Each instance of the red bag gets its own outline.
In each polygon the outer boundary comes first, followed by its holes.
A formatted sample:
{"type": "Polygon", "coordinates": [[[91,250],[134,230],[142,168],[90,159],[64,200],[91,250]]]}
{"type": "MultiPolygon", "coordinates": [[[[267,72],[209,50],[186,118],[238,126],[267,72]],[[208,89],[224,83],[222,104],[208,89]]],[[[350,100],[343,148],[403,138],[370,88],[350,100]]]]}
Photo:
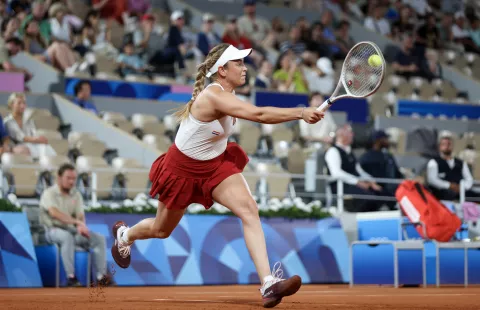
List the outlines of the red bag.
{"type": "Polygon", "coordinates": [[[434,240],[442,242],[449,242],[455,233],[461,226],[461,220],[418,182],[409,180],[405,180],[398,187],[395,194],[396,198],[399,203],[401,208],[412,223],[422,223],[425,225],[426,235],[425,237],[424,232],[422,225],[415,226],[422,238],[434,240]]]}

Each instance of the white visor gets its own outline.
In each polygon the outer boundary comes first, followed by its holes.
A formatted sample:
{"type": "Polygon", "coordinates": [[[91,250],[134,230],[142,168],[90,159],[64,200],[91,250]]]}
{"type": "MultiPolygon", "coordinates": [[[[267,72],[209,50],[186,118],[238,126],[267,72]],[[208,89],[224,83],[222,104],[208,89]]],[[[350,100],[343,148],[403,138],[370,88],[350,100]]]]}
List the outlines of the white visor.
{"type": "Polygon", "coordinates": [[[222,53],[222,55],[221,56],[213,66],[213,67],[208,70],[206,77],[210,77],[217,72],[219,67],[224,65],[229,61],[242,59],[248,56],[252,52],[252,48],[248,49],[240,50],[235,47],[231,45],[222,53]]]}

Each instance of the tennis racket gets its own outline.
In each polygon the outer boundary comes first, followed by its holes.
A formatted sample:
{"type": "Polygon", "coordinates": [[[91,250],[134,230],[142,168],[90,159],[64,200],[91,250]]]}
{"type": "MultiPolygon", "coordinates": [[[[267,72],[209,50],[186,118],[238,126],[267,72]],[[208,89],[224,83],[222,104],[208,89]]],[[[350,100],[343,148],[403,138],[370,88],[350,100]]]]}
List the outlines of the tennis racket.
{"type": "Polygon", "coordinates": [[[330,98],[316,109],[323,112],[327,109],[336,101],[343,98],[364,98],[369,96],[376,92],[383,81],[386,68],[385,61],[382,53],[378,46],[372,42],[365,41],[358,43],[350,50],[345,59],[342,68],[341,74],[337,85],[330,98]],[[375,66],[369,65],[369,58],[373,55],[378,55],[382,63],[375,66]],[[339,91],[344,90],[342,93],[339,91]]]}

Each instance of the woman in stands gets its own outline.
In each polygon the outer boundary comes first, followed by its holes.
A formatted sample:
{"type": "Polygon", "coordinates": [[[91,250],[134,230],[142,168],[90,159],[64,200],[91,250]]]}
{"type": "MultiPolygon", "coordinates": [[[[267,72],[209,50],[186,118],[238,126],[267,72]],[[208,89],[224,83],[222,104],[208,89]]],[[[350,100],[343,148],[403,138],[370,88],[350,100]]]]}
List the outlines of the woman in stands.
{"type": "Polygon", "coordinates": [[[112,255],[119,267],[126,268],[130,265],[130,247],[135,240],[154,238],[167,238],[179,223],[189,205],[193,203],[202,204],[207,209],[212,206],[214,200],[229,209],[242,220],[246,245],[253,260],[262,283],[261,291],[264,307],[273,307],[281,302],[282,298],[296,293],[302,284],[299,275],[285,280],[281,278],[283,273],[279,268],[270,273],[270,269],[265,240],[258,212],[258,208],[241,173],[248,162],[248,158],[244,151],[235,143],[227,143],[228,137],[232,134],[237,118],[268,124],[272,124],[302,119],[311,125],[321,120],[324,114],[312,107],[304,108],[290,108],[258,107],[240,100],[234,95],[234,89],[245,84],[246,69],[243,59],[251,53],[251,49],[241,50],[227,44],[220,44],[211,50],[203,63],[199,66],[192,98],[176,115],[181,123],[175,142],[166,153],[159,157],[153,164],[149,175],[152,185],[150,194],[153,198],[159,195],[159,204],[156,218],[147,218],[130,228],[122,221],[115,223],[112,230],[116,240],[112,247],[112,255]],[[204,89],[207,77],[214,81],[204,89]]]}

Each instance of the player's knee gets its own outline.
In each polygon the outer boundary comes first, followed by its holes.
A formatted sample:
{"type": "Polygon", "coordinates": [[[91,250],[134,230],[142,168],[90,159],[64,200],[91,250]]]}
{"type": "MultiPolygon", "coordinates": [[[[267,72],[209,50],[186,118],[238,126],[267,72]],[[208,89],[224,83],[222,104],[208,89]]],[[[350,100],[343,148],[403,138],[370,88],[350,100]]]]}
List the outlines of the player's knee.
{"type": "Polygon", "coordinates": [[[171,231],[159,230],[154,230],[153,233],[153,237],[156,238],[160,239],[164,239],[168,238],[171,234],[171,231]]]}
{"type": "Polygon", "coordinates": [[[241,211],[239,215],[242,221],[246,222],[255,221],[259,219],[258,207],[256,202],[252,199],[245,199],[240,202],[242,205],[241,211]]]}

